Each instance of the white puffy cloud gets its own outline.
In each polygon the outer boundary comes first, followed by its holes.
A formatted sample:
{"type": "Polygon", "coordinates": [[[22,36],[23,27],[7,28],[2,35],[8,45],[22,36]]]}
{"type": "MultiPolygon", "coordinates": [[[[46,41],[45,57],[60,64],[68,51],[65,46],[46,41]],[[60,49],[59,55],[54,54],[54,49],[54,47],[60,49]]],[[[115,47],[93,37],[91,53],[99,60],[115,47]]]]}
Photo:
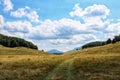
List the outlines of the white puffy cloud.
{"type": "MultiPolygon", "coordinates": [[[[105,25],[101,32],[103,33],[105,39],[112,38],[115,36],[120,34],[120,22],[111,22],[113,21],[110,22],[109,20],[106,26],[105,25]]],[[[106,22],[107,22],[107,21],[106,20],[106,22]]]]}
{"type": "Polygon", "coordinates": [[[80,17],[84,15],[84,11],[82,10],[83,9],[79,7],[79,4],[75,4],[74,8],[72,9],[75,10],[69,13],[71,17],[72,16],[76,16],[80,17]]]}
{"type": "Polygon", "coordinates": [[[85,10],[84,16],[87,17],[97,17],[106,18],[107,14],[108,16],[110,11],[105,5],[98,5],[94,4],[93,6],[90,6],[86,8],[85,8],[84,12],[85,10]]]}
{"type": "Polygon", "coordinates": [[[35,28],[35,32],[34,30],[30,35],[34,35],[32,36],[31,37],[31,38],[38,39],[70,39],[73,35],[80,34],[87,34],[92,32],[88,30],[86,30],[86,27],[80,23],[80,21],[73,20],[71,19],[64,18],[62,19],[53,21],[49,20],[44,20],[46,21],[41,22],[41,24],[33,28],[35,28]]]}
{"type": "Polygon", "coordinates": [[[32,10],[30,7],[26,6],[27,7],[21,8],[17,9],[19,10],[13,11],[9,14],[14,17],[20,18],[25,17],[27,18],[32,22],[38,23],[39,21],[39,17],[36,11],[32,10]]]}
{"type": "Polygon", "coordinates": [[[76,16],[84,18],[106,18],[107,14],[108,16],[110,11],[105,5],[99,5],[95,4],[91,6],[86,7],[84,10],[81,8],[80,8],[79,4],[76,4],[73,9],[73,11],[69,13],[71,16],[76,16]]]}
{"type": "MultiPolygon", "coordinates": [[[[19,37],[24,38],[25,38],[25,36],[29,34],[31,32],[32,28],[32,24],[30,22],[26,21],[14,21],[12,22],[5,22],[3,27],[0,29],[0,33],[5,34],[11,36],[19,37]]],[[[27,38],[26,37],[26,39],[27,39],[27,38]]]]}
{"type": "Polygon", "coordinates": [[[107,26],[109,25],[109,21],[108,20],[104,20],[103,22],[104,17],[105,18],[109,15],[110,11],[110,9],[109,9],[104,5],[99,5],[95,4],[91,6],[89,6],[84,9],[79,6],[79,4],[75,4],[75,5],[72,12],[69,13],[72,17],[76,16],[82,18],[84,22],[84,26],[86,26],[88,31],[89,30],[90,30],[94,32],[95,31],[104,31],[107,26]]]}
{"type": "Polygon", "coordinates": [[[6,30],[11,33],[21,32],[22,33],[29,33],[30,29],[31,31],[32,25],[30,22],[26,21],[15,21],[13,22],[6,22],[5,27],[4,25],[4,30],[6,30]]]}
{"type": "Polygon", "coordinates": [[[28,19],[32,21],[30,22],[39,22],[39,17],[36,11],[32,11],[32,12],[27,14],[28,19]]]}
{"type": "Polygon", "coordinates": [[[97,31],[105,31],[106,27],[108,26],[110,21],[108,20],[104,20],[103,22],[103,19],[107,17],[109,14],[110,10],[104,5],[99,5],[95,4],[91,6],[89,6],[84,9],[79,6],[79,4],[75,4],[75,5],[72,12],[68,13],[73,17],[76,16],[82,18],[84,22],[83,25],[87,27],[87,30],[89,30],[93,32],[93,33],[97,31]]]}
{"type": "Polygon", "coordinates": [[[106,30],[106,33],[114,35],[120,34],[120,22],[116,23],[112,23],[109,25],[108,26],[106,30]]]}
{"type": "Polygon", "coordinates": [[[4,10],[4,11],[8,11],[13,9],[13,5],[11,1],[12,0],[3,0],[4,10]]]}
{"type": "Polygon", "coordinates": [[[26,15],[27,13],[27,11],[26,10],[30,7],[26,7],[24,8],[19,8],[19,9],[15,11],[10,13],[11,16],[18,17],[20,18],[26,15]]]}

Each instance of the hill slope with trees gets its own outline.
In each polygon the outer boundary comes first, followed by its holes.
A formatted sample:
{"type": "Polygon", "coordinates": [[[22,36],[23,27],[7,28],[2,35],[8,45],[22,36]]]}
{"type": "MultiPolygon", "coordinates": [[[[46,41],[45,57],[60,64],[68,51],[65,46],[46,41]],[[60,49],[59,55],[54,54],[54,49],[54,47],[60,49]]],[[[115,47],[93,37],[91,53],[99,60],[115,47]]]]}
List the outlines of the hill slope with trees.
{"type": "Polygon", "coordinates": [[[25,40],[20,38],[14,37],[6,36],[2,34],[0,34],[0,45],[2,45],[6,47],[25,47],[33,49],[38,49],[38,47],[31,42],[25,40]]]}
{"type": "Polygon", "coordinates": [[[115,35],[113,39],[110,39],[110,38],[105,41],[97,41],[88,43],[82,46],[82,49],[93,47],[106,45],[109,44],[113,43],[111,44],[113,44],[120,41],[120,35],[116,36],[115,35]]]}

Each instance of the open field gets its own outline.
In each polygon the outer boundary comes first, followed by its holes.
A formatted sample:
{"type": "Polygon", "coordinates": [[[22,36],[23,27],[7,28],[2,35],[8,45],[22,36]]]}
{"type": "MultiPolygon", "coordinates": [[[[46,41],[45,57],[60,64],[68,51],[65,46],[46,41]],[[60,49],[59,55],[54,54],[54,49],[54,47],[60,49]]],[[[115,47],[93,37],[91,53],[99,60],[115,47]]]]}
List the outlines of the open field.
{"type": "Polygon", "coordinates": [[[112,44],[104,46],[92,48],[81,50],[70,52],[66,52],[65,54],[61,55],[54,55],[45,53],[41,51],[39,51],[23,48],[13,48],[13,49],[0,46],[0,80],[120,80],[120,43],[115,43],[117,44],[112,44]]]}

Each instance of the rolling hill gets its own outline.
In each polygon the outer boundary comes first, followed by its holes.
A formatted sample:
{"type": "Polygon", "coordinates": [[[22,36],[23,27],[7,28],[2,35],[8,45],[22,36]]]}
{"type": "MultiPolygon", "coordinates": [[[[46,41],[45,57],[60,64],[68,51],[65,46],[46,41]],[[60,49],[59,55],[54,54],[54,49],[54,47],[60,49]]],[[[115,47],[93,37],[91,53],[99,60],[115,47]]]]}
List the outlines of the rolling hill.
{"type": "Polygon", "coordinates": [[[1,46],[0,47],[0,80],[120,80],[120,42],[118,42],[114,44],[110,44],[103,46],[97,47],[74,51],[68,52],[62,55],[58,55],[48,54],[40,51],[24,48],[16,47],[18,48],[8,48],[1,46]]]}
{"type": "Polygon", "coordinates": [[[5,46],[0,45],[0,55],[3,55],[1,54],[6,55],[26,55],[31,54],[35,55],[36,54],[40,54],[44,53],[47,54],[45,52],[38,50],[28,48],[24,47],[16,47],[12,48],[8,47],[3,47],[5,46]]]}

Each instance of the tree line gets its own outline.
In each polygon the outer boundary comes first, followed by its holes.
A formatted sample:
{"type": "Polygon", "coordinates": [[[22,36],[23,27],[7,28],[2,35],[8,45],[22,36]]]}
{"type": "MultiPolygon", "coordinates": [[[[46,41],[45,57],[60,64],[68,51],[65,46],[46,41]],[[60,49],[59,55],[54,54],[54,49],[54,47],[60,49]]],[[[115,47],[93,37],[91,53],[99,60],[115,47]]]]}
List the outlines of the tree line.
{"type": "Polygon", "coordinates": [[[113,44],[120,41],[120,35],[117,35],[116,37],[115,35],[113,39],[110,38],[105,41],[97,41],[88,43],[82,46],[82,49],[93,47],[106,45],[109,44],[113,43],[111,44],[113,44]]]}
{"type": "Polygon", "coordinates": [[[33,49],[38,49],[38,47],[31,42],[25,40],[20,38],[14,37],[6,36],[2,34],[0,34],[0,45],[2,45],[8,47],[25,47],[33,49]]]}

